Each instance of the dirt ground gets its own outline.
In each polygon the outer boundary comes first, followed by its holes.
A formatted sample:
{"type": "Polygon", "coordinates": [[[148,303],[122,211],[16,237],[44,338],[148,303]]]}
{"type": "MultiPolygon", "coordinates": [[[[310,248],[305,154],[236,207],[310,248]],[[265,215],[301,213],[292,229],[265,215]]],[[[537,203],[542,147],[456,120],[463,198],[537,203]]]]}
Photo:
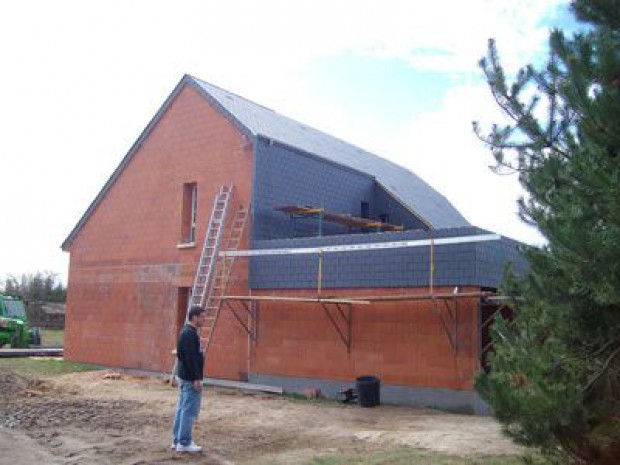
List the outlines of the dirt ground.
{"type": "Polygon", "coordinates": [[[449,414],[430,410],[391,406],[370,408],[320,401],[303,401],[272,395],[211,388],[205,390],[201,415],[197,422],[194,440],[206,450],[195,456],[176,453],[168,448],[171,441],[171,424],[177,393],[160,379],[123,375],[118,379],[104,379],[109,372],[72,373],[48,380],[29,379],[12,373],[0,373],[0,463],[15,464],[154,464],[177,463],[232,464],[308,464],[320,457],[351,453],[364,453],[408,446],[463,456],[517,454],[522,451],[501,435],[499,426],[491,418],[449,414]]]}

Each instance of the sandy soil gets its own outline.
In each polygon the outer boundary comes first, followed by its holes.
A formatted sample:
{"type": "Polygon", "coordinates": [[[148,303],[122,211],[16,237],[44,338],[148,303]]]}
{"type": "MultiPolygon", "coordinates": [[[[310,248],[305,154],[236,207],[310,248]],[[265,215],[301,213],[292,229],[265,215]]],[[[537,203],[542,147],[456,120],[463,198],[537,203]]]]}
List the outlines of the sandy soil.
{"type": "Polygon", "coordinates": [[[231,464],[296,464],[311,463],[314,457],[343,453],[385,450],[406,445],[463,456],[483,454],[516,454],[523,452],[501,435],[499,427],[491,418],[448,414],[429,410],[390,406],[365,409],[358,406],[326,402],[297,401],[277,396],[209,388],[205,391],[201,415],[196,425],[195,441],[206,449],[202,454],[191,456],[169,450],[171,422],[177,393],[160,379],[123,375],[118,379],[104,379],[107,372],[89,372],[68,375],[50,380],[34,380],[8,373],[0,373],[0,462],[13,464],[30,463],[53,464],[155,464],[178,463],[231,464]]]}

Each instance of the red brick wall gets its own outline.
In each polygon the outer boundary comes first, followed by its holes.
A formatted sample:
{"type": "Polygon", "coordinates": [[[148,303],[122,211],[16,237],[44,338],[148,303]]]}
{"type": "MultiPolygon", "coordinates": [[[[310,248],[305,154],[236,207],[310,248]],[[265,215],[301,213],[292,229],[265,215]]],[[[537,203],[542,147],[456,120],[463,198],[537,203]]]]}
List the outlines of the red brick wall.
{"type": "MultiPolygon", "coordinates": [[[[477,298],[459,298],[458,303],[458,351],[455,353],[430,300],[378,302],[367,305],[354,305],[352,311],[352,344],[349,352],[321,306],[314,303],[260,302],[258,317],[258,340],[251,348],[251,372],[282,376],[295,376],[350,380],[362,375],[376,375],[386,384],[459,389],[471,389],[474,375],[478,369],[478,344],[477,340],[478,314],[477,298]]],[[[359,289],[334,292],[330,288],[329,295],[374,295],[427,293],[429,289],[359,289]]],[[[262,291],[261,295],[313,295],[307,291],[262,291]]],[[[435,309],[446,316],[447,310],[445,304],[437,299],[435,309]]],[[[346,324],[338,317],[342,329],[346,330],[346,324]]],[[[451,293],[453,288],[434,291],[451,293]]],[[[337,316],[337,310],[332,308],[332,315],[337,316]]],[[[461,291],[474,291],[477,289],[461,289],[461,291]]],[[[453,314],[454,304],[450,302],[453,314]]]]}
{"type": "MultiPolygon", "coordinates": [[[[252,146],[234,125],[213,108],[192,87],[185,87],[180,92],[77,235],[70,248],[70,264],[66,324],[66,357],[71,360],[163,371],[169,370],[174,362],[170,351],[176,344],[178,293],[179,286],[191,287],[201,249],[197,248],[177,249],[181,227],[183,183],[198,182],[198,241],[202,244],[214,197],[221,185],[232,182],[235,186],[235,202],[247,205],[251,198],[252,146]]],[[[239,331],[235,323],[224,315],[219,325],[207,366],[209,375],[236,378],[247,369],[247,338],[229,336],[239,331]],[[226,342],[226,351],[217,347],[226,342]]],[[[245,238],[241,246],[247,249],[248,243],[245,238]]]]}

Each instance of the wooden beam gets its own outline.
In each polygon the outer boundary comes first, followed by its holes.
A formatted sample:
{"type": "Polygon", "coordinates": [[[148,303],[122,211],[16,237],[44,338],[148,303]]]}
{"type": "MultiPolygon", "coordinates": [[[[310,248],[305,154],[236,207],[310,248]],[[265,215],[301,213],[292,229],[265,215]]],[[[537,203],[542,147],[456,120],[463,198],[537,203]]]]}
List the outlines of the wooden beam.
{"type": "Polygon", "coordinates": [[[204,384],[218,387],[233,388],[245,390],[257,391],[273,393],[278,394],[283,394],[285,390],[281,387],[255,384],[244,382],[227,380],[212,378],[204,378],[204,384]]]}

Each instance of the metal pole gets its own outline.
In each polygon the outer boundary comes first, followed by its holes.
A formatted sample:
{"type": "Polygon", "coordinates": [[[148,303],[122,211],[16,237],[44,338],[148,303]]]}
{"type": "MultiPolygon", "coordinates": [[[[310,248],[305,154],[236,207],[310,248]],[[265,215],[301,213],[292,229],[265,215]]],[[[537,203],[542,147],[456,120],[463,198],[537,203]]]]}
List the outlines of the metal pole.
{"type": "Polygon", "coordinates": [[[323,256],[323,252],[321,249],[318,254],[319,258],[318,266],[317,287],[317,297],[320,297],[322,289],[322,278],[323,256]]]}
{"type": "Polygon", "coordinates": [[[434,291],[434,239],[432,235],[432,231],[431,230],[430,237],[430,253],[429,276],[429,294],[433,295],[434,291]]]}

